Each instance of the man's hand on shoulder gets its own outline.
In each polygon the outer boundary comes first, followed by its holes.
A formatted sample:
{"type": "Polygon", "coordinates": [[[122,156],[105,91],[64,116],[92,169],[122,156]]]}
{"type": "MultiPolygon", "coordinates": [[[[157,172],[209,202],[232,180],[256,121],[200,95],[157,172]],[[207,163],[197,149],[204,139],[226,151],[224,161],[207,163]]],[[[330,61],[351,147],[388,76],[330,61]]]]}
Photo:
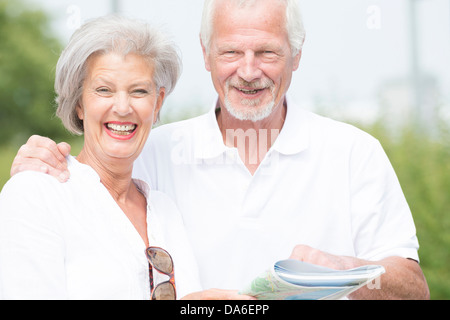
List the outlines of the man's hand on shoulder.
{"type": "Polygon", "coordinates": [[[20,172],[27,171],[36,171],[50,174],[62,182],[64,182],[68,180],[70,176],[67,166],[66,158],[70,153],[71,146],[64,142],[57,144],[51,139],[41,136],[33,135],[19,150],[13,162],[10,174],[12,176],[20,172]]]}

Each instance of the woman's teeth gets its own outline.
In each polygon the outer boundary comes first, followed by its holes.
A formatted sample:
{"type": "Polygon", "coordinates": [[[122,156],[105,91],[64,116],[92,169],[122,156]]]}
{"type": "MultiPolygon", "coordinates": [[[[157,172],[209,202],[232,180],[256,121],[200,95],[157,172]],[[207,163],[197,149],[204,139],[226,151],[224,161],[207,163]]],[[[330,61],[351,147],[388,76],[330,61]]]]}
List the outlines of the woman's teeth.
{"type": "Polygon", "coordinates": [[[136,129],[136,125],[132,124],[122,125],[109,123],[105,126],[115,134],[120,135],[126,135],[130,134],[136,129]]]}

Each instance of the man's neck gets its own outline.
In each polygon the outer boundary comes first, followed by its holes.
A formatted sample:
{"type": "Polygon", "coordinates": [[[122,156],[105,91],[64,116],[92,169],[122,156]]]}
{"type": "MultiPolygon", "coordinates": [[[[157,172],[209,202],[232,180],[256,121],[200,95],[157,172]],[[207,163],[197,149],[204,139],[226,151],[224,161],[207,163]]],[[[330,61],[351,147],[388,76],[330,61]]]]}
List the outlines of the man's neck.
{"type": "Polygon", "coordinates": [[[238,149],[239,156],[251,174],[253,175],[274,143],[282,129],[286,118],[287,108],[286,101],[275,108],[269,117],[261,121],[256,122],[239,120],[234,117],[223,107],[219,108],[216,114],[218,124],[222,134],[224,144],[229,147],[238,149]]]}

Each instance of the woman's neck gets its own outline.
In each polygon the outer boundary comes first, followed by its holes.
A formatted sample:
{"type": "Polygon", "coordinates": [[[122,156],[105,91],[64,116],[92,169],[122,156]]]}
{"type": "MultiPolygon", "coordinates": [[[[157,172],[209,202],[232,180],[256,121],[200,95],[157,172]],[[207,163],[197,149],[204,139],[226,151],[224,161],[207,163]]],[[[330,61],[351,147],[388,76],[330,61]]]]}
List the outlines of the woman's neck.
{"type": "Polygon", "coordinates": [[[146,212],[147,204],[146,199],[143,194],[139,191],[137,187],[132,181],[132,172],[134,159],[122,159],[106,157],[100,158],[93,153],[88,151],[88,148],[83,148],[77,158],[78,162],[91,166],[97,173],[100,177],[101,181],[117,204],[128,218],[135,228],[141,237],[146,247],[150,246],[149,245],[147,230],[146,212]]]}
{"type": "Polygon", "coordinates": [[[125,203],[129,197],[130,191],[134,188],[134,184],[132,182],[132,178],[133,160],[129,159],[105,158],[100,158],[85,148],[84,148],[77,157],[77,161],[90,166],[97,172],[103,185],[104,185],[117,203],[125,203]]]}

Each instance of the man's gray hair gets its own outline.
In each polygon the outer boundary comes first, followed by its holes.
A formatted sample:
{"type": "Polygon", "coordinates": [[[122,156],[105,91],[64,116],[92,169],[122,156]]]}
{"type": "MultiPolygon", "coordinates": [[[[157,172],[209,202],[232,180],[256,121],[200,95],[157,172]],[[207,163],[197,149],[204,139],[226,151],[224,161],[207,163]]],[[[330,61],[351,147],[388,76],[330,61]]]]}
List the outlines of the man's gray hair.
{"type": "Polygon", "coordinates": [[[94,19],[82,25],[72,36],[67,46],[60,56],[56,69],[55,85],[57,109],[56,115],[62,120],[65,127],[71,132],[79,135],[84,132],[83,123],[78,117],[76,110],[81,98],[87,70],[87,60],[94,54],[118,53],[124,56],[131,53],[139,55],[153,64],[154,68],[153,80],[158,90],[165,87],[165,98],[172,92],[180,76],[182,67],[180,55],[175,45],[160,31],[143,22],[116,15],[112,15],[94,19]]]}
{"type": "MultiPolygon", "coordinates": [[[[305,31],[299,6],[297,0],[272,0],[277,1],[286,6],[286,27],[293,56],[296,56],[302,49],[305,38],[305,31]]],[[[213,23],[214,11],[217,0],[205,0],[204,4],[201,27],[200,36],[207,53],[209,53],[213,28],[213,23]]],[[[241,7],[249,5],[258,5],[258,0],[226,0],[236,2],[241,7]]]]}

